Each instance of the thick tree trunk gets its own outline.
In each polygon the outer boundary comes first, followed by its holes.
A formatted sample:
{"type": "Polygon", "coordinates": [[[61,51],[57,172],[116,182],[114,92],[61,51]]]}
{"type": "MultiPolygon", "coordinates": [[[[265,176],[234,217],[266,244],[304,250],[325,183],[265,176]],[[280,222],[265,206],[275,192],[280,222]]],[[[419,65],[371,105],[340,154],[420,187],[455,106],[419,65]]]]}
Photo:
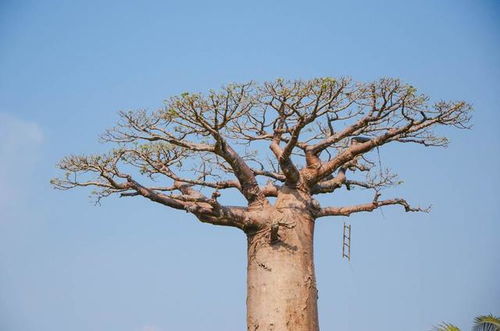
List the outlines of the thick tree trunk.
{"type": "Polygon", "coordinates": [[[247,314],[247,326],[249,331],[287,330],[300,331],[314,331],[319,330],[317,308],[317,292],[314,272],[313,255],[313,243],[314,221],[308,214],[303,202],[297,201],[295,196],[289,195],[279,198],[273,216],[274,227],[277,231],[277,236],[273,235],[272,227],[248,235],[247,314]]]}

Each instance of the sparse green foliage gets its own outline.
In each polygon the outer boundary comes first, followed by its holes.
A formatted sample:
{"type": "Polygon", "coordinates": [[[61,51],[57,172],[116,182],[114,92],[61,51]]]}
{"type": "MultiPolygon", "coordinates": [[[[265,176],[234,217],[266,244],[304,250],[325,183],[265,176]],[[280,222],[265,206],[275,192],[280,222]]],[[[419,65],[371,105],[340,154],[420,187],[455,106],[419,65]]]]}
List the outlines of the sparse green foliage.
{"type": "Polygon", "coordinates": [[[179,183],[190,185],[192,193],[195,187],[216,190],[234,188],[240,191],[249,204],[265,205],[268,196],[275,196],[282,186],[297,187],[311,195],[334,192],[344,187],[348,190],[357,187],[374,191],[374,198],[371,203],[349,208],[325,208],[313,216],[344,215],[359,211],[368,211],[388,204],[400,204],[408,211],[422,211],[418,208],[412,208],[402,199],[379,200],[382,189],[403,183],[387,169],[380,169],[381,163],[370,159],[370,151],[389,143],[409,143],[427,146],[447,146],[447,138],[436,134],[433,129],[439,126],[469,127],[471,107],[463,101],[430,103],[428,97],[417,92],[416,88],[395,79],[386,78],[367,83],[354,83],[349,78],[324,78],[292,81],[281,78],[274,81],[262,83],[228,84],[218,91],[210,90],[207,94],[186,92],[165,100],[163,107],[153,112],[142,110],[120,112],[121,121],[101,137],[102,141],[116,144],[115,149],[103,155],[71,156],[64,158],[59,165],[66,175],[51,182],[56,188],[67,189],[79,186],[96,186],[97,199],[117,193],[121,196],[144,196],[183,209],[191,209],[192,201],[188,203],[179,183]],[[162,185],[139,182],[138,174],[154,182],[161,179],[162,185]],[[358,173],[366,173],[363,179],[358,173]],[[269,181],[263,186],[263,178],[269,181]],[[180,196],[171,192],[181,192],[180,196]]]}
{"type": "MultiPolygon", "coordinates": [[[[336,79],[327,77],[308,80],[278,80],[262,83],[230,84],[217,91],[210,90],[207,94],[186,92],[165,101],[163,107],[153,112],[142,110],[120,112],[120,122],[102,135],[102,141],[115,145],[111,152],[99,155],[65,157],[58,165],[65,174],[51,182],[55,187],[62,190],[87,186],[96,187],[97,200],[115,194],[121,197],[139,196],[168,207],[189,212],[202,222],[239,228],[248,235],[248,312],[249,330],[318,330],[317,305],[313,258],[314,222],[324,216],[348,216],[354,213],[369,212],[384,206],[399,205],[407,212],[427,211],[412,206],[402,198],[381,199],[384,189],[403,183],[376,158],[379,149],[390,143],[416,144],[429,147],[447,146],[448,139],[433,132],[436,127],[447,126],[469,128],[471,106],[463,101],[430,103],[428,97],[418,93],[414,87],[389,78],[367,83],[356,83],[347,78],[336,79]],[[321,194],[339,194],[369,189],[374,196],[369,202],[348,206],[321,206],[314,196],[321,194]],[[236,192],[241,194],[241,206],[222,205],[223,198],[236,192]]],[[[455,326],[443,324],[448,330],[455,326]]]]}

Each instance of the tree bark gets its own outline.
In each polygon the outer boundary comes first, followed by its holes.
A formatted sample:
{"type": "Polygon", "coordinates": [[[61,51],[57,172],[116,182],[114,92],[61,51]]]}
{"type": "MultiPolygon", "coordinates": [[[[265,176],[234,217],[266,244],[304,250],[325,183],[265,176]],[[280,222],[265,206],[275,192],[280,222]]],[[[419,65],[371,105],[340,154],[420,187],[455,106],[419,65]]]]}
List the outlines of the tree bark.
{"type": "Polygon", "coordinates": [[[252,233],[248,233],[247,305],[247,327],[249,331],[279,331],[283,330],[304,331],[314,331],[319,330],[317,307],[317,294],[313,258],[313,243],[314,219],[307,213],[306,202],[300,199],[300,193],[280,193],[272,215],[273,223],[271,227],[252,233]]]}

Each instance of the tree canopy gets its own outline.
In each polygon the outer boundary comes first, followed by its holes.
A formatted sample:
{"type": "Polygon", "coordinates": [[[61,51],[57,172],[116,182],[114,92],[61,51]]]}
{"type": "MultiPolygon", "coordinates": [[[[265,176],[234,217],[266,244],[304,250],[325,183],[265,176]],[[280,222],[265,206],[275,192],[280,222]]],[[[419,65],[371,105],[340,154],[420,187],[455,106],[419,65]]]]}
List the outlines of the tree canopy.
{"type": "Polygon", "coordinates": [[[184,93],[166,100],[162,108],[155,111],[138,110],[119,112],[120,121],[101,136],[102,141],[115,144],[115,148],[108,153],[99,155],[72,155],[64,158],[58,165],[66,174],[51,181],[58,190],[84,186],[96,187],[94,193],[98,199],[114,194],[124,197],[141,196],[169,207],[188,211],[205,223],[234,226],[244,229],[261,226],[263,221],[253,216],[251,212],[270,205],[269,198],[277,196],[283,187],[299,190],[308,196],[331,193],[343,187],[347,188],[360,187],[374,192],[372,201],[352,206],[321,206],[313,198],[309,204],[311,212],[315,218],[326,216],[348,215],[390,205],[402,205],[406,211],[422,211],[401,198],[381,199],[381,189],[400,183],[394,173],[381,169],[368,153],[381,146],[391,143],[418,144],[429,147],[447,146],[449,139],[435,132],[438,127],[449,126],[461,129],[469,128],[471,106],[463,101],[440,101],[431,103],[430,98],[417,92],[416,88],[397,79],[386,78],[373,82],[355,82],[347,78],[320,78],[308,80],[278,80],[262,83],[229,84],[219,90],[206,93],[184,93]],[[224,206],[217,200],[220,195],[231,189],[239,191],[247,203],[243,206],[224,206]],[[366,174],[362,179],[354,174],[366,174]]]}

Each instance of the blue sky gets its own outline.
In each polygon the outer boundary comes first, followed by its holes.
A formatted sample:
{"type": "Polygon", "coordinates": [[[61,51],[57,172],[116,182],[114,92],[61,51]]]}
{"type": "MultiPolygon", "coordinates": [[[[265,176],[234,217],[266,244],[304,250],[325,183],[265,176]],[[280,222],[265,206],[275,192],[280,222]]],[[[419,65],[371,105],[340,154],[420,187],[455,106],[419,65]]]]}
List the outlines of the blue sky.
{"type": "Polygon", "coordinates": [[[500,7],[496,1],[206,1],[3,1],[0,5],[0,327],[1,331],[86,331],[245,330],[246,239],[240,231],[197,223],[191,216],[137,199],[106,199],[100,207],[94,206],[85,190],[62,192],[52,190],[48,180],[57,174],[54,164],[66,154],[103,151],[110,146],[99,144],[96,137],[117,120],[117,110],[160,107],[164,98],[187,91],[204,91],[230,82],[346,75],[362,82],[388,76],[401,78],[436,99],[464,99],[475,105],[472,131],[444,131],[453,141],[448,149],[390,146],[381,150],[383,163],[398,171],[405,184],[386,195],[401,195],[417,204],[434,206],[431,214],[404,214],[399,208],[352,216],[352,262],[341,260],[342,218],[320,219],[317,224],[315,252],[319,293],[320,324],[323,330],[427,330],[444,319],[468,330],[475,315],[490,313],[500,315],[500,194],[500,133],[498,129],[500,96],[500,7]]]}

